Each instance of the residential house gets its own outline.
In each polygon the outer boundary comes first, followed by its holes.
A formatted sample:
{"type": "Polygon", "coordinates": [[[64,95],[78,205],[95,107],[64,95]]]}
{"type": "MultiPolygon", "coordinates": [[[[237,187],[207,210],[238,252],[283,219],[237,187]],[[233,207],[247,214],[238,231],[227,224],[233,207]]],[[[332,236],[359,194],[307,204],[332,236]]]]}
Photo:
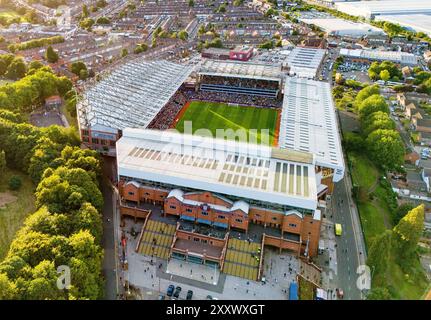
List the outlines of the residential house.
{"type": "Polygon", "coordinates": [[[421,133],[422,132],[424,132],[431,133],[431,119],[425,119],[422,117],[413,116],[412,119],[412,126],[414,130],[421,133]]]}
{"type": "Polygon", "coordinates": [[[416,106],[413,102],[406,105],[405,104],[404,110],[404,114],[406,118],[411,120],[412,119],[412,115],[414,115],[416,110],[417,110],[416,106]]]}
{"type": "Polygon", "coordinates": [[[397,93],[397,100],[401,108],[404,110],[407,104],[407,99],[404,93],[397,93]]]}
{"type": "Polygon", "coordinates": [[[420,172],[412,171],[408,171],[406,176],[407,184],[408,189],[413,193],[427,193],[428,191],[428,186],[424,181],[420,172]]]}

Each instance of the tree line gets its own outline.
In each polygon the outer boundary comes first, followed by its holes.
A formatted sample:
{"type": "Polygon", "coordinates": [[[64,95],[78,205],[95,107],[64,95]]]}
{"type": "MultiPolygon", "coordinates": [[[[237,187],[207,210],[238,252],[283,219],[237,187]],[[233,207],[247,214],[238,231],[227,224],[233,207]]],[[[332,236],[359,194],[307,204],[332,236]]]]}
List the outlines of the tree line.
{"type": "Polygon", "coordinates": [[[50,37],[35,39],[19,43],[14,43],[9,45],[8,48],[9,51],[13,52],[31,49],[42,47],[54,44],[62,43],[65,41],[64,37],[60,36],[52,36],[54,37],[50,37]]]}
{"type": "Polygon", "coordinates": [[[360,151],[367,150],[370,158],[376,165],[386,170],[398,169],[404,162],[405,147],[399,133],[395,128],[395,124],[389,115],[390,113],[388,105],[383,97],[379,93],[379,85],[371,85],[364,88],[358,92],[353,102],[353,106],[355,111],[359,116],[362,131],[362,135],[352,134],[346,134],[344,138],[344,145],[347,150],[360,151]]]}
{"type": "Polygon", "coordinates": [[[35,192],[37,210],[26,219],[22,228],[18,231],[6,257],[0,264],[0,299],[97,299],[103,297],[103,280],[101,275],[103,254],[100,244],[102,233],[101,211],[103,203],[102,195],[99,189],[99,181],[101,174],[101,162],[97,153],[93,151],[80,149],[78,136],[73,130],[55,126],[44,128],[37,128],[27,123],[23,122],[19,114],[3,109],[0,113],[0,149],[4,152],[8,166],[28,173],[37,186],[35,192]],[[59,274],[56,269],[60,266],[68,266],[71,271],[71,287],[63,289],[56,287],[59,274]]]}

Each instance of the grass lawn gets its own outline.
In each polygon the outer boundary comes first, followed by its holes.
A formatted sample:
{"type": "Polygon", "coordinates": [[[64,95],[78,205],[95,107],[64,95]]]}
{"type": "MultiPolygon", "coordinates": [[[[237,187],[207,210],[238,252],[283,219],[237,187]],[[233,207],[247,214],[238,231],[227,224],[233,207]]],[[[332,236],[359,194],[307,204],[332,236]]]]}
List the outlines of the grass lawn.
{"type": "MultiPolygon", "coordinates": [[[[370,247],[374,237],[393,227],[389,206],[385,197],[387,191],[380,183],[376,184],[375,183],[381,174],[378,169],[366,156],[351,152],[348,159],[352,161],[352,172],[353,182],[359,186],[362,190],[357,203],[362,226],[365,238],[368,248],[370,247]],[[368,191],[373,191],[374,196],[373,200],[368,199],[368,191]]],[[[419,260],[412,261],[411,272],[406,276],[397,262],[395,254],[392,253],[388,262],[388,268],[385,274],[375,274],[373,281],[373,287],[378,286],[382,283],[386,283],[394,299],[419,299],[424,293],[428,285],[428,282],[420,264],[419,260]]]]}
{"type": "Polygon", "coordinates": [[[0,208],[0,262],[5,257],[15,234],[22,225],[25,218],[31,213],[35,211],[34,201],[34,186],[30,179],[26,175],[16,171],[6,170],[6,173],[0,177],[0,194],[9,194],[16,197],[16,200],[7,204],[2,208],[0,208]],[[19,191],[10,191],[8,188],[8,184],[9,178],[14,175],[16,175],[20,177],[22,181],[22,185],[19,191]]]}
{"type": "Polygon", "coordinates": [[[352,164],[352,173],[353,183],[364,188],[368,190],[373,186],[377,179],[379,174],[378,170],[370,160],[366,157],[352,152],[349,155],[349,159],[352,164]]]}
{"type": "MultiPolygon", "coordinates": [[[[183,115],[176,125],[176,129],[181,132],[184,132],[184,121],[192,121],[192,130],[194,134],[199,129],[208,129],[215,138],[217,129],[231,129],[238,132],[237,130],[244,130],[244,135],[248,141],[272,145],[274,140],[275,133],[278,115],[276,110],[266,108],[244,107],[240,106],[238,107],[220,103],[203,102],[199,101],[193,101],[183,115]],[[251,132],[250,129],[256,129],[251,132]],[[265,128],[267,131],[262,132],[265,128]]],[[[233,135],[230,139],[236,139],[233,135]]]]}

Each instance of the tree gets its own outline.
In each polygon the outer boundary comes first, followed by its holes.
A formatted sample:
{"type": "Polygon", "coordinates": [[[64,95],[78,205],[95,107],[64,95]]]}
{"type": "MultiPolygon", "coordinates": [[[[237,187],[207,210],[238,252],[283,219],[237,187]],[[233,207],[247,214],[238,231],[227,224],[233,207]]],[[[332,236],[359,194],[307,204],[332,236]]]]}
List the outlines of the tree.
{"type": "Polygon", "coordinates": [[[4,150],[0,150],[0,176],[1,178],[4,174],[6,169],[6,157],[5,152],[4,150]]]}
{"type": "Polygon", "coordinates": [[[387,288],[379,287],[375,287],[377,288],[373,288],[367,296],[367,300],[389,300],[391,299],[391,295],[387,288]]]}
{"type": "Polygon", "coordinates": [[[370,96],[375,94],[379,94],[379,86],[377,85],[371,85],[373,86],[368,86],[360,90],[357,95],[354,103],[356,109],[364,100],[370,96]]]}
{"type": "Polygon", "coordinates": [[[72,210],[78,210],[84,202],[90,202],[96,209],[100,210],[103,203],[103,199],[100,191],[91,174],[80,168],[71,168],[60,167],[55,170],[50,169],[46,169],[38,186],[35,193],[36,199],[36,206],[39,208],[45,205],[48,207],[49,211],[54,213],[59,212],[66,212],[72,210]]]}
{"type": "Polygon", "coordinates": [[[184,30],[182,30],[178,32],[178,38],[184,41],[186,41],[188,37],[188,33],[184,30]]]}
{"type": "Polygon", "coordinates": [[[82,80],[86,80],[89,76],[89,71],[86,69],[82,69],[79,74],[79,78],[82,80]]]}
{"type": "Polygon", "coordinates": [[[394,223],[395,225],[398,224],[401,219],[410,211],[415,208],[415,206],[414,204],[410,202],[407,202],[400,205],[395,212],[394,217],[394,223]]]}
{"type": "Polygon", "coordinates": [[[404,157],[405,151],[402,139],[397,131],[393,130],[382,129],[378,129],[369,134],[366,140],[367,148],[369,151],[371,159],[377,164],[383,167],[390,169],[395,169],[404,163],[404,157]]]}
{"type": "Polygon", "coordinates": [[[343,84],[344,82],[344,80],[341,73],[336,73],[335,78],[335,82],[339,85],[343,84]]]}
{"type": "Polygon", "coordinates": [[[9,188],[12,190],[17,190],[21,187],[22,183],[21,178],[17,176],[12,176],[9,181],[9,188]]]}
{"type": "Polygon", "coordinates": [[[17,292],[16,286],[11,282],[5,274],[1,273],[0,274],[0,300],[12,300],[16,298],[17,292]]]}
{"type": "Polygon", "coordinates": [[[29,75],[33,74],[38,70],[39,70],[44,67],[45,67],[43,63],[37,60],[33,60],[28,64],[28,68],[27,75],[29,75]]]}
{"type": "Polygon", "coordinates": [[[75,75],[80,76],[81,70],[87,70],[87,67],[85,63],[81,61],[75,61],[77,62],[73,62],[70,66],[70,71],[75,74],[75,75]]]}
{"type": "Polygon", "coordinates": [[[389,80],[391,76],[388,70],[382,70],[379,75],[381,80],[385,81],[385,82],[389,80]]]}
{"type": "Polygon", "coordinates": [[[109,25],[111,22],[109,18],[105,17],[99,17],[96,21],[97,24],[104,25],[109,25]]]}
{"type": "Polygon", "coordinates": [[[85,3],[82,7],[82,16],[83,18],[87,18],[89,16],[89,12],[88,8],[86,4],[85,3]]]}
{"type": "Polygon", "coordinates": [[[122,58],[128,55],[128,50],[125,48],[123,48],[121,52],[121,56],[122,58]]]}
{"type": "Polygon", "coordinates": [[[6,76],[8,79],[15,80],[20,79],[24,77],[26,73],[26,65],[23,59],[21,58],[14,58],[14,59],[11,63],[7,69],[6,76]]]}
{"type": "Polygon", "coordinates": [[[388,266],[388,262],[392,248],[392,230],[386,230],[385,232],[376,236],[373,241],[370,247],[368,252],[367,265],[371,268],[373,268],[373,274],[384,274],[386,271],[388,266]]]}
{"type": "Polygon", "coordinates": [[[51,47],[53,46],[49,46],[46,51],[45,55],[45,59],[50,63],[55,63],[59,60],[59,56],[57,52],[51,47]]]}
{"type": "Polygon", "coordinates": [[[189,7],[194,7],[194,3],[195,5],[194,0],[189,0],[188,3],[189,7]]]}
{"type": "Polygon", "coordinates": [[[417,247],[418,242],[420,238],[423,233],[424,227],[424,205],[422,204],[409,211],[399,222],[394,228],[393,230],[397,240],[397,244],[399,249],[399,254],[404,258],[401,260],[407,260],[411,258],[417,247]]]}
{"type": "Polygon", "coordinates": [[[372,132],[378,129],[387,129],[391,130],[395,129],[395,124],[388,114],[382,111],[379,111],[372,113],[366,117],[362,123],[362,129],[365,135],[366,136],[367,136],[372,132]]]}
{"type": "Polygon", "coordinates": [[[382,96],[378,94],[375,94],[370,96],[361,102],[358,107],[358,111],[360,119],[363,120],[372,114],[379,111],[389,114],[389,108],[385,100],[382,96]]]}

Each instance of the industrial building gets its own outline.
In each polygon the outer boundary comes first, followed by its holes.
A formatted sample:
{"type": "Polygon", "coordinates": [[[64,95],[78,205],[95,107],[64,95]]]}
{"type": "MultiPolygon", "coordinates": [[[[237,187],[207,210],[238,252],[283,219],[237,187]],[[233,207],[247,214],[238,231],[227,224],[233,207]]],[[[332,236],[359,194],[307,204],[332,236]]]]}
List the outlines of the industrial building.
{"type": "Polygon", "coordinates": [[[345,37],[356,38],[361,38],[367,36],[381,35],[385,35],[384,31],[378,28],[365,23],[361,23],[349,21],[343,19],[333,18],[324,18],[320,19],[316,18],[314,19],[301,19],[299,20],[307,24],[311,24],[315,25],[331,36],[345,37]]]}
{"type": "Polygon", "coordinates": [[[322,49],[311,48],[305,47],[297,47],[292,50],[288,56],[285,61],[285,65],[289,70],[290,75],[294,75],[298,77],[312,79],[316,77],[322,65],[322,63],[326,53],[326,50],[322,49]]]}
{"type": "Polygon", "coordinates": [[[340,49],[340,55],[353,62],[370,63],[374,61],[380,61],[378,62],[386,61],[390,61],[397,64],[401,66],[416,66],[418,62],[418,57],[413,54],[397,51],[385,51],[373,50],[351,49],[340,49]]]}
{"type": "Polygon", "coordinates": [[[336,9],[340,11],[351,15],[364,17],[370,19],[374,19],[376,16],[383,15],[387,16],[392,15],[409,15],[413,19],[413,15],[418,14],[431,14],[431,2],[427,0],[411,0],[407,1],[401,0],[386,0],[384,1],[365,1],[343,2],[339,2],[335,3],[336,9]]]}

